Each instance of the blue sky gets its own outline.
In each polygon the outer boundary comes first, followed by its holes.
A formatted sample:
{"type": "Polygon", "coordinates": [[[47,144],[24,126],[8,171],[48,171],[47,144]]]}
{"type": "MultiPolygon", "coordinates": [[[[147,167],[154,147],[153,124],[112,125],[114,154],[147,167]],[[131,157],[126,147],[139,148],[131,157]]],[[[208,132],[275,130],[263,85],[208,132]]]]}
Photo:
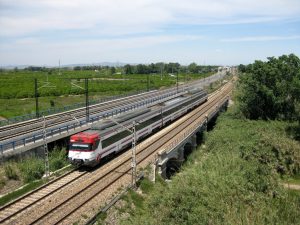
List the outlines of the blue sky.
{"type": "Polygon", "coordinates": [[[62,64],[109,62],[143,63],[160,62],[178,62],[182,64],[187,64],[194,62],[201,64],[235,65],[242,63],[247,64],[256,59],[264,60],[269,56],[276,56],[293,53],[300,56],[300,0],[168,0],[4,0],[0,0],[0,66],[9,65],[36,65],[57,66],[59,59],[62,64]]]}

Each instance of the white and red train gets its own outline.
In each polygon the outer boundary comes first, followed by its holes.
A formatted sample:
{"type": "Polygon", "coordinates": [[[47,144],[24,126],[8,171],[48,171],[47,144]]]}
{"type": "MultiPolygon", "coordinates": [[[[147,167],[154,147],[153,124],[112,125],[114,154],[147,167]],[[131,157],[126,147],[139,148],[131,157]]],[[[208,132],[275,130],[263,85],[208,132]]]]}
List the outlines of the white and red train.
{"type": "MultiPolygon", "coordinates": [[[[109,121],[105,121],[99,124],[95,124],[91,129],[71,136],[68,155],[68,160],[73,164],[78,166],[82,165],[93,166],[97,165],[103,158],[119,152],[120,151],[132,145],[132,134],[121,126],[109,121]]],[[[131,112],[114,119],[126,127],[131,128],[134,121],[139,123],[136,126],[136,139],[138,140],[153,133],[162,127],[168,124],[204,102],[207,101],[207,92],[198,90],[173,99],[167,101],[162,104],[148,108],[131,112]]]]}

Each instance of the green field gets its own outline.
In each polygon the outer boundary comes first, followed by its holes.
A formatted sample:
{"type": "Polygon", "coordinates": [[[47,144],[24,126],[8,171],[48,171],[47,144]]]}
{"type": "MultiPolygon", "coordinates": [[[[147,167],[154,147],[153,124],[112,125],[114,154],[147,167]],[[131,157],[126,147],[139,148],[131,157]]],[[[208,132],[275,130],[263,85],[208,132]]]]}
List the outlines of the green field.
{"type": "MultiPolygon", "coordinates": [[[[62,71],[59,76],[57,71],[52,73],[39,71],[36,72],[22,70],[18,71],[0,71],[0,117],[5,118],[9,118],[35,112],[35,105],[34,78],[38,79],[39,109],[40,111],[52,108],[59,108],[67,105],[71,105],[77,103],[84,102],[84,78],[89,78],[89,96],[90,101],[112,96],[147,90],[148,86],[148,75],[140,74],[129,74],[125,75],[119,74],[110,74],[104,70],[96,72],[92,70],[80,71],[72,71],[70,70],[62,71]]],[[[158,89],[162,87],[168,87],[176,84],[176,78],[165,74],[161,78],[160,74],[149,74],[149,89],[158,89]]],[[[211,73],[203,74],[178,74],[179,80],[181,82],[193,79],[198,79],[213,74],[211,73]]]]}

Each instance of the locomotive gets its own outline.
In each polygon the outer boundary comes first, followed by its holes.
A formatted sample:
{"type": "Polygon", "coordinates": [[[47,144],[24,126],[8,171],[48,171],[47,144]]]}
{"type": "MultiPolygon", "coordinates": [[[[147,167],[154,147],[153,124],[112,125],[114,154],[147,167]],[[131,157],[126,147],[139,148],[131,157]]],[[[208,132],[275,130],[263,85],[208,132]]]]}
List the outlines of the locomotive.
{"type": "Polygon", "coordinates": [[[131,129],[134,123],[138,122],[135,127],[136,133],[136,140],[139,140],[155,132],[164,126],[170,123],[194,108],[207,101],[207,92],[200,90],[195,90],[186,94],[151,107],[133,111],[113,119],[118,123],[111,121],[103,121],[100,123],[95,123],[89,130],[75,134],[70,137],[70,142],[68,156],[68,160],[74,165],[79,166],[83,165],[88,166],[94,166],[100,163],[101,159],[115,154],[131,146],[133,141],[132,134],[126,128],[131,129]]]}

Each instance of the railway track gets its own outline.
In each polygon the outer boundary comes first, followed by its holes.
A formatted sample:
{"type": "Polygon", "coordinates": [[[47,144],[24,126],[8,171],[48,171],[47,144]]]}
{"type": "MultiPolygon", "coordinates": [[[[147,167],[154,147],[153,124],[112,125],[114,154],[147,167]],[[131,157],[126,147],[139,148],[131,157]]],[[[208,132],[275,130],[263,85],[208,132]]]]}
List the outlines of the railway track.
{"type": "MultiPolygon", "coordinates": [[[[130,179],[130,174],[131,168],[130,164],[131,160],[131,152],[127,151],[91,174],[86,176],[82,175],[85,182],[76,182],[78,178],[70,183],[74,185],[69,185],[65,182],[64,188],[59,186],[59,192],[53,187],[53,192],[46,197],[40,197],[37,195],[36,203],[28,203],[26,206],[26,201],[24,201],[26,209],[19,212],[8,206],[5,211],[11,212],[9,218],[0,220],[0,223],[9,224],[68,224],[73,223],[76,216],[81,215],[85,206],[95,198],[103,197],[105,191],[108,191],[112,186],[117,184],[122,179],[130,179]]],[[[180,138],[185,130],[192,124],[204,119],[206,114],[214,110],[218,103],[223,102],[227,99],[228,94],[230,90],[230,84],[221,92],[217,92],[209,96],[209,101],[178,120],[160,132],[155,134],[137,146],[136,156],[138,169],[145,166],[149,161],[153,160],[158,151],[169,148],[176,138],[180,138]]],[[[53,183],[60,184],[59,180],[53,183]]],[[[14,204],[19,204],[17,200],[14,204]]],[[[1,208],[0,219],[2,214],[1,208]]]]}
{"type": "MultiPolygon", "coordinates": [[[[91,117],[96,114],[99,116],[93,121],[97,121],[102,118],[105,113],[111,110],[110,115],[117,113],[116,109],[122,109],[118,113],[126,111],[143,106],[144,105],[149,105],[158,103],[164,99],[172,98],[176,96],[176,91],[173,90],[172,92],[167,91],[163,91],[152,93],[147,93],[147,95],[129,97],[125,100],[123,99],[115,101],[109,104],[104,104],[97,109],[91,110],[91,117]]],[[[43,121],[37,120],[34,125],[25,126],[21,128],[15,129],[11,131],[6,132],[2,132],[2,138],[0,134],[0,148],[4,151],[19,145],[25,145],[25,143],[33,143],[43,137],[42,131],[43,127],[43,121]]],[[[86,116],[82,114],[73,114],[76,118],[77,122],[70,116],[66,117],[67,114],[65,113],[63,118],[57,119],[52,117],[46,121],[47,132],[50,132],[52,136],[56,133],[60,133],[60,127],[64,129],[68,126],[71,128],[80,127],[84,124],[78,121],[86,116]]]]}
{"type": "MultiPolygon", "coordinates": [[[[144,93],[137,95],[133,96],[129,96],[124,98],[114,100],[89,106],[90,114],[91,112],[92,114],[93,110],[97,110],[100,106],[101,108],[104,106],[108,103],[112,104],[114,106],[118,105],[118,103],[132,99],[136,98],[137,100],[144,99],[148,97],[151,97],[156,94],[153,91],[149,93],[144,93]]],[[[61,113],[52,115],[46,117],[46,122],[50,122],[55,119],[62,117],[65,115],[71,115],[69,114],[80,116],[80,115],[85,116],[85,112],[86,108],[82,107],[83,108],[76,109],[61,113]]],[[[0,128],[0,133],[1,135],[4,131],[5,132],[26,126],[31,125],[37,122],[41,119],[34,119],[32,120],[26,121],[19,123],[14,124],[1,127],[0,128]]]]}
{"type": "MultiPolygon", "coordinates": [[[[158,96],[168,92],[176,91],[176,88],[170,88],[165,90],[159,91],[152,91],[130,96],[109,101],[100,103],[94,105],[90,105],[89,108],[90,113],[92,113],[94,109],[95,110],[96,110],[100,107],[109,103],[114,105],[115,106],[119,103],[129,99],[135,99],[136,97],[136,100],[142,99],[146,99],[150,97],[158,96]]],[[[65,115],[70,115],[85,116],[85,112],[86,108],[85,107],[81,107],[81,108],[68,111],[59,113],[57,114],[46,116],[46,120],[47,122],[64,116],[65,115]]],[[[22,122],[8,125],[0,127],[0,134],[1,136],[3,132],[5,132],[19,128],[23,128],[25,126],[31,125],[37,123],[35,122],[40,122],[39,119],[33,119],[26,121],[22,122]]],[[[183,87],[179,88],[182,89],[183,87]]]]}
{"type": "Polygon", "coordinates": [[[74,182],[87,173],[87,171],[71,170],[63,175],[30,192],[11,202],[1,207],[0,208],[0,224],[9,222],[12,218],[27,210],[32,206],[38,204],[44,199],[52,195],[61,189],[74,182]]]}
{"type": "MultiPolygon", "coordinates": [[[[168,93],[169,92],[174,92],[178,89],[173,87],[165,90],[159,91],[153,91],[114,100],[93,105],[89,106],[89,112],[91,117],[105,111],[111,110],[115,108],[121,107],[135,102],[142,101],[160,96],[168,93]]],[[[0,142],[7,140],[13,139],[28,134],[42,130],[43,124],[43,119],[34,119],[18,123],[0,127],[0,142]]],[[[74,121],[74,115],[79,121],[84,120],[86,115],[86,111],[85,107],[76,109],[61,113],[52,115],[45,117],[47,127],[54,127],[69,122],[74,121]]],[[[210,79],[211,82],[215,81],[218,76],[214,75],[205,81],[205,79],[199,80],[192,83],[183,85],[179,88],[182,92],[187,89],[195,87],[206,82],[210,79]]]]}
{"type": "MultiPolygon", "coordinates": [[[[127,97],[122,99],[118,99],[107,103],[103,103],[96,105],[90,106],[90,116],[96,115],[113,109],[115,108],[124,107],[131,104],[141,102],[161,96],[167,94],[170,90],[166,91],[162,91],[147,93],[140,95],[127,97]]],[[[43,124],[43,119],[37,119],[31,121],[20,123],[22,124],[16,124],[6,127],[0,127],[0,141],[11,139],[24,135],[39,131],[41,131],[43,124]]],[[[74,110],[56,115],[48,116],[46,119],[46,127],[55,127],[67,122],[74,121],[73,115],[76,119],[81,120],[85,117],[85,109],[77,109],[79,110],[74,110]]],[[[175,91],[173,89],[171,93],[175,91]]]]}

